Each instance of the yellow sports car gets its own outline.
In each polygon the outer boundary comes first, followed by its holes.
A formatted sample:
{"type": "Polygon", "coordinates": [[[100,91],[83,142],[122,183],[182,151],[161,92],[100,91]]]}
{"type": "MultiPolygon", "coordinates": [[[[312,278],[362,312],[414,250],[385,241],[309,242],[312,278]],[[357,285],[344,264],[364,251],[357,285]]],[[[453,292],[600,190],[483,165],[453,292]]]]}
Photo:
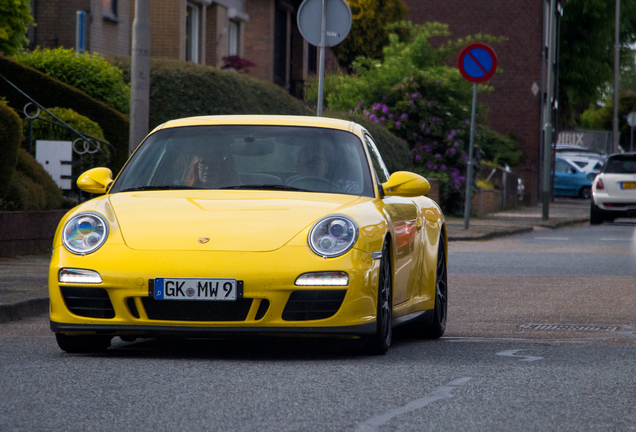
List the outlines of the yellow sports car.
{"type": "Polygon", "coordinates": [[[390,346],[393,326],[408,323],[420,337],[439,338],[445,330],[447,305],[447,248],[445,219],[438,205],[425,196],[431,187],[426,179],[410,172],[389,173],[371,136],[361,125],[347,121],[322,118],[285,116],[212,116],[171,120],[153,130],[137,149],[114,182],[109,168],[94,168],[81,175],[77,183],[82,190],[103,195],[79,205],[64,216],[55,235],[49,275],[51,328],[61,349],[68,352],[93,352],[107,350],[114,335],[130,341],[138,337],[223,337],[241,334],[294,334],[299,336],[324,335],[362,339],[366,352],[383,355],[390,346]]]}

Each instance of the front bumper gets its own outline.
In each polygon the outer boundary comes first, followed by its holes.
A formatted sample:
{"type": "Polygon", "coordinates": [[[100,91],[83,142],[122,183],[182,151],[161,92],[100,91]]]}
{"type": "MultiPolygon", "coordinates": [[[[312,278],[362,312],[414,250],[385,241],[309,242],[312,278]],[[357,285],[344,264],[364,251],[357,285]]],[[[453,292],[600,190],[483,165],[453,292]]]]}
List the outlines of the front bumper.
{"type": "Polygon", "coordinates": [[[317,256],[306,247],[288,246],[272,252],[156,251],[135,251],[122,244],[106,244],[95,253],[85,256],[71,255],[62,246],[54,249],[49,274],[49,287],[51,302],[50,318],[52,331],[73,334],[96,334],[127,335],[139,337],[166,336],[196,336],[248,333],[278,334],[283,333],[306,334],[361,335],[375,331],[377,293],[379,260],[373,260],[370,254],[354,249],[341,257],[326,259],[317,256]],[[194,307],[204,310],[193,315],[195,319],[179,319],[177,315],[165,312],[173,302],[176,308],[187,309],[183,301],[155,301],[149,295],[149,281],[157,277],[200,278],[232,278],[243,281],[243,304],[226,305],[230,308],[242,309],[240,315],[228,317],[227,313],[213,314],[206,320],[204,303],[216,312],[224,308],[223,302],[198,301],[194,307]],[[345,290],[344,299],[333,315],[323,319],[303,319],[291,320],[285,311],[292,293],[302,291],[323,292],[345,290]],[[61,294],[63,290],[93,293],[103,289],[105,298],[99,305],[110,303],[113,312],[96,316],[87,316],[69,303],[69,296],[61,294]],[[297,286],[293,283],[300,274],[317,271],[345,271],[349,276],[349,285],[345,287],[315,286],[297,286]],[[58,274],[61,268],[89,269],[99,272],[103,280],[101,284],[58,283],[58,274]],[[164,315],[157,315],[157,303],[164,315]]]}

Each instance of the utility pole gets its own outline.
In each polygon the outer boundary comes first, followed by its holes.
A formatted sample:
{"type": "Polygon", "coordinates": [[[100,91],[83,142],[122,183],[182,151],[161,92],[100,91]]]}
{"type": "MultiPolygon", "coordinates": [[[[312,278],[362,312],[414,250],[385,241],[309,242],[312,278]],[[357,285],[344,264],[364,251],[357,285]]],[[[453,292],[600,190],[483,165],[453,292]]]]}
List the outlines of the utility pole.
{"type": "Polygon", "coordinates": [[[549,23],[549,30],[547,80],[547,86],[546,90],[547,98],[545,106],[544,140],[543,163],[542,190],[542,220],[549,220],[549,210],[551,177],[552,141],[552,114],[554,87],[554,66],[556,46],[555,36],[556,20],[556,4],[557,0],[551,0],[549,23]]]}
{"type": "Polygon", "coordinates": [[[129,151],[132,153],[148,133],[149,105],[150,65],[150,31],[149,8],[149,0],[135,0],[135,17],[133,22],[132,35],[131,70],[130,124],[129,143],[129,151]]]}
{"type": "Polygon", "coordinates": [[[620,78],[619,61],[620,30],[620,0],[616,0],[615,25],[615,42],[614,65],[614,92],[613,127],[613,151],[617,151],[619,143],[619,121],[618,117],[619,113],[619,82],[620,78]]]}

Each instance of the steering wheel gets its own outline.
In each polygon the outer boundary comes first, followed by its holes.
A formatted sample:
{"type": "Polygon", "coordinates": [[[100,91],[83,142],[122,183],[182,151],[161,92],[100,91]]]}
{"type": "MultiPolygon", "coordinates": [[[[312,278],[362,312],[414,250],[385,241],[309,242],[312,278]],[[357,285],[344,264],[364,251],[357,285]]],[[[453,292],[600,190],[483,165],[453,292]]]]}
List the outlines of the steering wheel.
{"type": "Polygon", "coordinates": [[[314,176],[301,176],[294,179],[287,184],[288,186],[306,189],[331,192],[334,191],[341,191],[337,184],[329,180],[322,177],[314,176]],[[324,186],[328,186],[328,189],[325,189],[324,186]],[[306,187],[302,187],[303,184],[306,187]]]}

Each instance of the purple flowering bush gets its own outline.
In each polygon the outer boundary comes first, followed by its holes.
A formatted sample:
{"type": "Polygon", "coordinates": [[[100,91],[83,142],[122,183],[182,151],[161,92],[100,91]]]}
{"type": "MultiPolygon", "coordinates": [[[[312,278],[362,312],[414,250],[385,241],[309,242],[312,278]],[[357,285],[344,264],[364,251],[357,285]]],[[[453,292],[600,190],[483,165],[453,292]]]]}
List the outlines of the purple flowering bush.
{"type": "MultiPolygon", "coordinates": [[[[406,77],[380,100],[370,104],[360,102],[352,111],[361,113],[373,122],[384,125],[392,132],[408,144],[413,156],[414,171],[426,177],[438,178],[440,184],[440,200],[445,212],[455,214],[462,212],[465,187],[470,127],[470,100],[467,100],[465,91],[456,91],[453,86],[444,85],[440,80],[425,73],[416,73],[406,77]]],[[[475,173],[479,172],[478,161],[479,150],[475,148],[475,173]]]]}

